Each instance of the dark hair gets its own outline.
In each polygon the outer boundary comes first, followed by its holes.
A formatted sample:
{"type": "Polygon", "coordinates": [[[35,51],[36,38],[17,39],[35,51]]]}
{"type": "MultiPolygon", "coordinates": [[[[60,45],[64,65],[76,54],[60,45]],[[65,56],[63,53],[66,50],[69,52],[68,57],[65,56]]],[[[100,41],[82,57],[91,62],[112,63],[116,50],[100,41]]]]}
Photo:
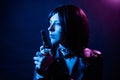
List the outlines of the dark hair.
{"type": "Polygon", "coordinates": [[[64,6],[60,6],[56,8],[52,11],[51,12],[48,17],[48,21],[54,14],[58,13],[59,17],[60,17],[60,21],[65,37],[66,41],[65,39],[66,43],[64,44],[67,44],[68,48],[69,48],[74,52],[78,54],[76,55],[80,55],[79,53],[83,52],[83,50],[86,46],[87,48],[88,43],[89,33],[88,20],[86,15],[81,8],[78,7],[73,5],[62,5],[64,6]]]}

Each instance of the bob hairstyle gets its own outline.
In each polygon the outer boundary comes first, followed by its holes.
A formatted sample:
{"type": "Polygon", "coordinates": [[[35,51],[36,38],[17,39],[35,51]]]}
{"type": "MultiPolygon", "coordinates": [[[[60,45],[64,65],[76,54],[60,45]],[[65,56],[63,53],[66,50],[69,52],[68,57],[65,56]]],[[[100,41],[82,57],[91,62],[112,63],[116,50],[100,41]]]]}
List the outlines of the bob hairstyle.
{"type": "Polygon", "coordinates": [[[88,44],[89,34],[88,19],[86,15],[82,9],[76,6],[72,5],[62,5],[64,6],[60,6],[56,8],[52,11],[50,13],[48,17],[48,19],[49,21],[51,17],[57,13],[58,13],[60,19],[60,23],[64,34],[65,40],[63,42],[65,41],[66,42],[62,44],[65,45],[63,44],[67,45],[67,47],[75,53],[75,54],[80,56],[81,54],[79,53],[82,53],[84,48],[87,47],[88,44]]]}

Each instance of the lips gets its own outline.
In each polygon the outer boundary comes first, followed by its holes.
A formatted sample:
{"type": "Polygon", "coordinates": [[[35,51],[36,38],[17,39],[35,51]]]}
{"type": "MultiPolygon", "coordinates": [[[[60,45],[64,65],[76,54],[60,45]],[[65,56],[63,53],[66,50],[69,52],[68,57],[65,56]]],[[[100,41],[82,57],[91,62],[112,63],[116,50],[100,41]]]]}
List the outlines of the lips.
{"type": "Polygon", "coordinates": [[[51,38],[55,38],[55,35],[51,34],[49,34],[50,39],[51,38]]]}

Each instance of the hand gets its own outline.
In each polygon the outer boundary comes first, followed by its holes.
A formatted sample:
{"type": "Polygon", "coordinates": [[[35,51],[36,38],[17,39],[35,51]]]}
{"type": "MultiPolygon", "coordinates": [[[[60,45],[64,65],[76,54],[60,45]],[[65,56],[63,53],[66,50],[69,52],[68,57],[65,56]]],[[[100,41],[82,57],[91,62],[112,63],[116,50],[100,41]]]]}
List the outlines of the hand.
{"type": "Polygon", "coordinates": [[[88,48],[85,48],[84,51],[84,56],[87,58],[91,58],[92,57],[97,58],[100,54],[101,56],[101,52],[97,50],[93,50],[88,48]]]}
{"type": "Polygon", "coordinates": [[[50,49],[45,48],[44,49],[42,45],[40,48],[40,52],[36,52],[36,56],[34,58],[33,56],[34,63],[36,68],[39,69],[41,68],[41,65],[46,56],[50,56],[51,54],[50,49]]]}

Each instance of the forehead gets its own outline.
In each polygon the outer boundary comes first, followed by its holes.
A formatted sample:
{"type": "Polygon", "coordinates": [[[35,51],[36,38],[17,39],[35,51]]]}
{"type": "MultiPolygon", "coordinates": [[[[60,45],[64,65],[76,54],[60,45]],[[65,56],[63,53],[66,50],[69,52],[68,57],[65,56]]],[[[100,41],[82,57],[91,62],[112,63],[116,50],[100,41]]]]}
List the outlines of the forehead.
{"type": "Polygon", "coordinates": [[[55,14],[50,18],[50,22],[53,21],[59,21],[59,16],[57,12],[56,14],[55,14]]]}

